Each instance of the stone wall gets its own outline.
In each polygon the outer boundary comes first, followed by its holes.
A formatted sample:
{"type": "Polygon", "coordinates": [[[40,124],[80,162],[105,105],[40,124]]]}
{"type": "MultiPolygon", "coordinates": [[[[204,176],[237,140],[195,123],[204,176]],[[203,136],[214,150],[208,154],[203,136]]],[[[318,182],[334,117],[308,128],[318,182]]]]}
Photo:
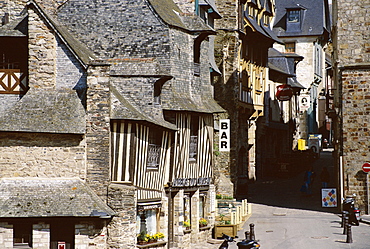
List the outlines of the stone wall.
{"type": "Polygon", "coordinates": [[[339,81],[342,82],[342,90],[341,99],[342,107],[343,127],[339,132],[343,132],[343,151],[344,195],[354,194],[358,195],[357,202],[361,210],[366,210],[367,198],[368,191],[366,191],[366,174],[362,172],[361,166],[368,161],[368,156],[369,152],[368,143],[369,137],[368,124],[370,93],[368,89],[370,88],[370,72],[369,68],[370,60],[370,50],[369,35],[370,23],[366,20],[369,15],[370,0],[361,1],[351,0],[337,0],[338,9],[337,36],[338,67],[342,68],[339,81]]]}
{"type": "Polygon", "coordinates": [[[0,133],[0,173],[1,177],[79,177],[86,180],[86,166],[85,162],[86,152],[85,141],[82,135],[45,134],[29,133],[15,133],[10,132],[6,133],[0,133]]]}
{"type": "MultiPolygon", "coordinates": [[[[215,60],[222,74],[216,78],[214,89],[214,95],[218,103],[228,112],[223,114],[217,114],[215,120],[217,123],[221,119],[230,119],[230,152],[220,152],[215,149],[215,177],[216,193],[228,196],[233,196],[234,190],[236,186],[236,173],[238,162],[237,153],[246,140],[238,138],[243,137],[247,138],[248,136],[246,127],[242,127],[239,123],[239,112],[236,105],[239,95],[239,81],[238,77],[239,65],[239,46],[240,38],[237,32],[232,31],[238,29],[238,1],[215,1],[217,7],[223,18],[215,20],[215,28],[218,29],[222,28],[224,30],[219,30],[215,39],[215,60]]],[[[218,148],[218,137],[219,135],[216,131],[215,138],[215,147],[218,148]]]]}
{"type": "Polygon", "coordinates": [[[0,222],[0,242],[1,248],[8,249],[13,248],[13,225],[6,222],[0,222]]]}
{"type": "Polygon", "coordinates": [[[32,240],[33,240],[32,245],[33,248],[44,249],[49,249],[50,247],[50,225],[48,224],[43,223],[39,223],[37,224],[33,224],[33,226],[32,231],[33,229],[32,240]]]}
{"type": "Polygon", "coordinates": [[[29,17],[28,16],[29,24],[29,46],[28,44],[29,52],[29,66],[28,70],[29,76],[29,87],[32,88],[52,89],[55,88],[56,82],[56,75],[55,71],[56,65],[56,48],[57,44],[55,35],[38,15],[31,9],[28,11],[29,17]]]}
{"type": "Polygon", "coordinates": [[[369,41],[370,37],[369,32],[370,24],[367,18],[369,15],[369,11],[370,1],[368,0],[359,1],[355,0],[338,0],[338,33],[337,31],[338,39],[338,54],[340,62],[340,65],[369,62],[370,60],[370,45],[369,41]]]}
{"type": "Polygon", "coordinates": [[[366,190],[366,175],[362,170],[362,165],[366,162],[368,162],[369,149],[368,142],[370,138],[370,129],[368,125],[370,121],[370,90],[370,69],[363,70],[353,69],[351,70],[345,70],[342,72],[343,96],[342,94],[343,104],[343,163],[344,171],[345,193],[346,195],[355,193],[360,197],[357,201],[361,210],[364,210],[366,190]]]}
{"type": "Polygon", "coordinates": [[[12,1],[6,0],[0,0],[0,26],[1,26],[4,20],[3,19],[6,13],[10,14],[9,15],[9,21],[12,21],[18,18],[24,13],[27,1],[28,0],[10,0],[12,1]]]}
{"type": "Polygon", "coordinates": [[[108,242],[109,248],[135,248],[136,242],[136,217],[137,197],[137,193],[135,187],[116,184],[110,184],[108,191],[108,204],[117,214],[108,225],[109,238],[108,242]]]}
{"type": "Polygon", "coordinates": [[[110,121],[109,117],[110,105],[109,78],[109,66],[98,65],[96,66],[90,66],[88,71],[87,86],[88,84],[87,99],[87,125],[86,142],[87,150],[86,154],[87,158],[87,182],[104,201],[107,197],[107,187],[110,180],[109,178],[110,170],[110,121]]]}

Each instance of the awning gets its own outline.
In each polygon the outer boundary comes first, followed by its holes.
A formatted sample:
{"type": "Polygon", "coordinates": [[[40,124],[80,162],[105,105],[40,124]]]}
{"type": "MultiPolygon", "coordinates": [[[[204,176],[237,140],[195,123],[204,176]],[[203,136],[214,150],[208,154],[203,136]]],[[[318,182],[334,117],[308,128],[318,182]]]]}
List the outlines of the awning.
{"type": "Polygon", "coordinates": [[[79,179],[75,178],[3,178],[0,182],[0,218],[18,218],[41,217],[82,217],[109,218],[115,215],[115,212],[110,208],[83,182],[79,179]]]}

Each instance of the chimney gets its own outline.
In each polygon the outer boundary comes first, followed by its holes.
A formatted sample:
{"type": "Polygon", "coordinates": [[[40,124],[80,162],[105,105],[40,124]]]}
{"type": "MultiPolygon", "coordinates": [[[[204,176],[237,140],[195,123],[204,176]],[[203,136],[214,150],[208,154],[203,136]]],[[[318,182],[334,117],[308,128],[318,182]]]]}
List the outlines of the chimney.
{"type": "Polygon", "coordinates": [[[5,14],[2,19],[2,25],[5,25],[9,23],[9,13],[5,13],[5,14]]]}

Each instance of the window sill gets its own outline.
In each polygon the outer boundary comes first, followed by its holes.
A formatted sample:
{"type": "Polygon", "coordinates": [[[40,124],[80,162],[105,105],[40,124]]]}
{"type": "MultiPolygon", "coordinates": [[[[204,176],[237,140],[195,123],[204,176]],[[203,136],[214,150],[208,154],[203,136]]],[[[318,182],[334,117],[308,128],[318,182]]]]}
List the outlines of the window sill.
{"type": "Polygon", "coordinates": [[[142,245],[137,244],[136,247],[139,248],[145,248],[156,247],[161,246],[167,244],[167,241],[159,241],[157,242],[144,244],[142,245]]]}
{"type": "Polygon", "coordinates": [[[211,226],[202,226],[204,227],[199,227],[199,229],[200,231],[207,230],[211,229],[211,226]]]}

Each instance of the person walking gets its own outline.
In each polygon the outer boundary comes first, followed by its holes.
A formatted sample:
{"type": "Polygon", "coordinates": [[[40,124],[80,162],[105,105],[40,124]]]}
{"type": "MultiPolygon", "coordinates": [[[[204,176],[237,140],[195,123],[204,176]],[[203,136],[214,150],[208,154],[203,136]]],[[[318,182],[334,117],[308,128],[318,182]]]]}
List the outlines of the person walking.
{"type": "Polygon", "coordinates": [[[304,179],[304,187],[305,191],[300,190],[303,192],[307,192],[305,193],[309,196],[313,195],[312,194],[312,186],[316,175],[312,167],[310,169],[305,172],[304,179]]]}
{"type": "Polygon", "coordinates": [[[327,169],[327,167],[323,167],[322,171],[320,175],[320,177],[322,184],[322,188],[327,188],[328,186],[329,181],[330,183],[330,175],[327,169]]]}

